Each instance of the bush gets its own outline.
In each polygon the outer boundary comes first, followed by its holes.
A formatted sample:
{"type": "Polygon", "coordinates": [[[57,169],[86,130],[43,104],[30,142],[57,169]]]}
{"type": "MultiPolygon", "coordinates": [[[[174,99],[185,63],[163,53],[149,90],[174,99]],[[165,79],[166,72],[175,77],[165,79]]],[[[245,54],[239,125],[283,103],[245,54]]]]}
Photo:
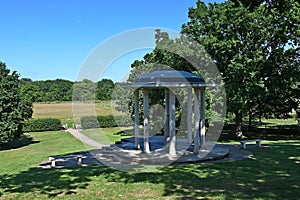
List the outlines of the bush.
{"type": "Polygon", "coordinates": [[[23,132],[33,132],[50,131],[56,131],[60,130],[61,126],[61,122],[59,119],[47,118],[45,119],[32,119],[25,121],[23,128],[23,132]]]}
{"type": "Polygon", "coordinates": [[[98,128],[100,127],[96,117],[92,116],[88,116],[86,117],[82,117],[81,120],[81,124],[82,128],[86,129],[93,128],[98,128]]]}
{"type": "Polygon", "coordinates": [[[124,127],[133,125],[133,123],[131,119],[129,117],[125,116],[115,116],[109,115],[107,116],[100,116],[96,117],[92,116],[84,117],[81,118],[81,124],[84,129],[95,128],[100,128],[98,127],[104,128],[111,127],[124,126],[124,127]]]}
{"type": "Polygon", "coordinates": [[[133,123],[131,119],[129,117],[125,116],[115,116],[110,115],[106,116],[99,116],[97,117],[100,127],[104,127],[102,128],[109,127],[113,127],[122,126],[124,127],[133,125],[133,123]]]}
{"type": "Polygon", "coordinates": [[[130,117],[126,116],[115,116],[114,118],[116,123],[117,123],[118,126],[127,127],[127,126],[131,126],[135,123],[134,122],[130,117]]]}

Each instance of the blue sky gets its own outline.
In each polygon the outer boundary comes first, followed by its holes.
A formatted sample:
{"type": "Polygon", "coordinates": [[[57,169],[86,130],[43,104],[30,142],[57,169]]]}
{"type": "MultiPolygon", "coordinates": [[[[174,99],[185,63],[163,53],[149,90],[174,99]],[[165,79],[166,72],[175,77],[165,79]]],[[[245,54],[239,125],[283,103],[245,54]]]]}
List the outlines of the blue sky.
{"type": "MultiPolygon", "coordinates": [[[[158,27],[180,31],[181,25],[188,21],[187,13],[189,7],[195,7],[196,0],[153,0],[149,1],[133,0],[112,0],[108,1],[102,0],[54,0],[48,1],[32,0],[22,1],[12,0],[6,1],[2,0],[0,4],[1,9],[0,16],[0,61],[5,62],[8,68],[12,70],[16,70],[23,77],[30,78],[34,80],[43,80],[61,78],[73,81],[77,79],[80,68],[93,50],[104,42],[125,31],[147,27],[158,27]]],[[[145,53],[150,51],[151,48],[132,51],[119,57],[118,59],[112,60],[111,65],[106,73],[100,76],[118,81],[124,74],[130,70],[130,65],[134,60],[142,58],[145,53]]]]}

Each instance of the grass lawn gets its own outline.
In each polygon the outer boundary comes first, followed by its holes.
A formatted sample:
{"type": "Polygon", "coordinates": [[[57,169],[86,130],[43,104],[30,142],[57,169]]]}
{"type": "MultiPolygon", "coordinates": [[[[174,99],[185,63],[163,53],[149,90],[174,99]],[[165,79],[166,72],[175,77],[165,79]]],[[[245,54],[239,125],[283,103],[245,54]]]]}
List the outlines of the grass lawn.
{"type": "Polygon", "coordinates": [[[241,161],[178,165],[163,167],[155,172],[139,173],[120,172],[111,168],[98,165],[68,169],[40,170],[36,168],[40,162],[45,160],[52,155],[71,153],[85,150],[84,145],[79,142],[68,133],[60,132],[47,132],[43,133],[30,133],[27,145],[16,149],[0,151],[0,199],[46,199],[50,198],[59,199],[294,199],[300,196],[300,140],[276,141],[262,141],[270,148],[250,149],[254,154],[253,158],[241,161]]]}
{"type": "Polygon", "coordinates": [[[111,128],[102,128],[90,129],[82,130],[81,133],[94,140],[100,143],[105,145],[114,143],[117,141],[121,140],[121,138],[124,138],[130,136],[131,133],[131,137],[133,136],[134,132],[132,127],[124,128],[117,127],[113,127],[111,128]]]}

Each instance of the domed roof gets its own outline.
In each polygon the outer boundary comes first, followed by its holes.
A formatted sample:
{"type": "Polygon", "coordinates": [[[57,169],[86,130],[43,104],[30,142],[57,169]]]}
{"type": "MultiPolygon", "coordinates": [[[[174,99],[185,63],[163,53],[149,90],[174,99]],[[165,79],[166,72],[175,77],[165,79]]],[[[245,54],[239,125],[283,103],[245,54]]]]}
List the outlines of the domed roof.
{"type": "Polygon", "coordinates": [[[199,76],[189,72],[176,70],[158,70],[160,71],[156,71],[146,74],[142,75],[138,77],[134,80],[134,83],[189,83],[204,84],[205,82],[203,78],[204,77],[199,76]]]}

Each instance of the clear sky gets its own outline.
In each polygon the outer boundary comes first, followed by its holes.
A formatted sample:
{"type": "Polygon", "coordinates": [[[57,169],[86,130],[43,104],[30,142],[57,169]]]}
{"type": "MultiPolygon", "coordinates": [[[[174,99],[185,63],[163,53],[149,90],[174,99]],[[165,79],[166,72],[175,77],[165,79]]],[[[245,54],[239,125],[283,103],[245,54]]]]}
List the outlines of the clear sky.
{"type": "MultiPolygon", "coordinates": [[[[187,13],[189,7],[195,7],[196,0],[150,0],[146,1],[140,0],[55,0],[48,1],[34,0],[0,0],[0,6],[1,10],[0,15],[0,61],[5,62],[9,69],[14,70],[21,74],[22,78],[30,78],[34,80],[43,80],[60,78],[75,81],[82,65],[93,49],[108,39],[125,31],[146,27],[160,27],[180,31],[182,24],[188,21],[187,13]]],[[[119,70],[129,71],[131,63],[137,59],[141,59],[146,52],[151,49],[141,49],[143,50],[133,52],[112,62],[114,66],[104,76],[118,82],[120,78],[118,75],[119,70]]],[[[204,2],[214,2],[208,0],[204,2]]]]}

